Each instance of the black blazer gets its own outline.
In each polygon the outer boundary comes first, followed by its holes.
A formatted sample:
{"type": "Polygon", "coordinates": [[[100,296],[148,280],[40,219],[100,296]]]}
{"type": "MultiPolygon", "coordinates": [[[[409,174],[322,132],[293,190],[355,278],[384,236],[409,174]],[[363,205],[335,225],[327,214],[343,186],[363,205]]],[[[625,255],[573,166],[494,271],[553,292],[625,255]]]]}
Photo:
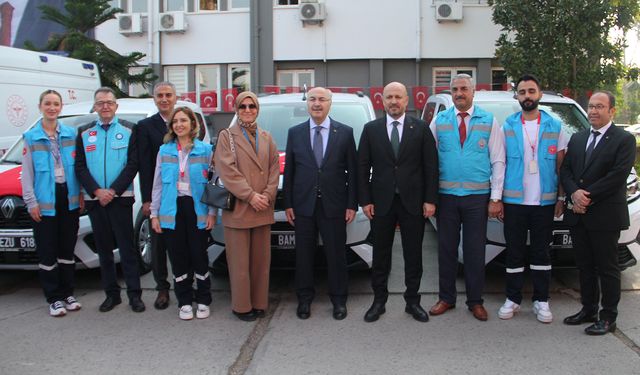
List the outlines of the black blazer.
{"type": "Polygon", "coordinates": [[[284,203],[286,208],[293,208],[296,215],[309,216],[313,215],[316,202],[316,193],[318,184],[322,195],[323,208],[327,217],[344,217],[346,208],[357,209],[356,164],[356,149],[352,128],[334,120],[330,119],[329,136],[321,168],[317,167],[310,140],[310,120],[306,121],[289,129],[287,141],[283,182],[284,203]]]}
{"type": "Polygon", "coordinates": [[[396,185],[402,202],[407,211],[415,215],[421,215],[423,202],[436,204],[438,188],[438,157],[434,138],[427,125],[424,121],[406,115],[404,123],[398,158],[394,157],[386,126],[386,116],[365,124],[358,148],[358,197],[360,206],[374,203],[376,215],[385,215],[390,209],[393,201],[396,185]]]}
{"type": "Polygon", "coordinates": [[[140,189],[142,202],[151,202],[152,194],[153,181],[156,164],[156,158],[160,147],[163,143],[163,139],[167,131],[167,125],[158,112],[150,117],[140,120],[134,128],[136,135],[139,165],[138,166],[140,185],[140,189]]]}
{"type": "Polygon", "coordinates": [[[590,192],[591,203],[585,214],[575,214],[570,210],[565,211],[564,222],[570,225],[576,225],[581,217],[587,229],[594,230],[621,230],[629,227],[629,219],[626,196],[626,181],[635,160],[635,139],[633,135],[612,124],[604,134],[595,148],[589,162],[585,166],[584,159],[590,130],[582,131],[573,135],[568,145],[568,150],[560,170],[560,179],[569,200],[572,193],[579,189],[583,189],[590,192]]]}

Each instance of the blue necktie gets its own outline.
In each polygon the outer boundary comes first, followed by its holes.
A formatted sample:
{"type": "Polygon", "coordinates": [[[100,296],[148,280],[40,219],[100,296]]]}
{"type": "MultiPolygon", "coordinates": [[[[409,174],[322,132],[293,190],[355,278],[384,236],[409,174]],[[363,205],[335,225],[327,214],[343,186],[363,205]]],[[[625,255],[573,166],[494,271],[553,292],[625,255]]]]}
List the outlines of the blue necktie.
{"type": "Polygon", "coordinates": [[[600,134],[600,132],[596,131],[590,131],[593,135],[592,141],[591,142],[588,146],[585,153],[585,164],[588,163],[594,150],[596,142],[597,139],[600,134]]]}
{"type": "Polygon", "coordinates": [[[316,161],[318,167],[321,167],[323,159],[323,141],[321,133],[322,127],[320,126],[316,126],[315,128],[315,132],[313,146],[313,151],[316,161]]]}

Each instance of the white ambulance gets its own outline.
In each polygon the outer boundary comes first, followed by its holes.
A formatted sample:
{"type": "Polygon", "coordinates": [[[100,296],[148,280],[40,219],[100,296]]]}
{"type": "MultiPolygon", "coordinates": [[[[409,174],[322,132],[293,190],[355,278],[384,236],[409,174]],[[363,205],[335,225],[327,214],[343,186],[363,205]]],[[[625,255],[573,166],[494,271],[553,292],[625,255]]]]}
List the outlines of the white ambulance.
{"type": "Polygon", "coordinates": [[[39,94],[48,89],[54,89],[62,95],[63,104],[70,104],[82,101],[92,100],[94,91],[101,86],[98,68],[94,63],[61,56],[9,47],[0,46],[0,102],[0,156],[4,153],[13,143],[40,115],[38,108],[39,94]]]}

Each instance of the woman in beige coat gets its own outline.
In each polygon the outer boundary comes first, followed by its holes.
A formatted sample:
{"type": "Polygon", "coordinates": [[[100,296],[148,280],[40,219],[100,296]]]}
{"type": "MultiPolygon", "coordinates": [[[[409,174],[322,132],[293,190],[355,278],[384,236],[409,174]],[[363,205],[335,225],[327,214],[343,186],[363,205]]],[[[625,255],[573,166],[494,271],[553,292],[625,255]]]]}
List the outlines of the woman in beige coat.
{"type": "Polygon", "coordinates": [[[276,144],[269,133],[257,127],[256,119],[259,112],[259,105],[257,97],[254,93],[246,91],[238,95],[236,102],[237,121],[229,128],[220,132],[214,156],[216,170],[225,186],[236,198],[236,204],[233,211],[223,211],[222,218],[226,248],[226,254],[230,277],[233,313],[241,320],[250,321],[263,316],[268,304],[270,253],[270,227],[274,220],[274,208],[279,176],[279,157],[276,144]],[[235,147],[231,148],[230,135],[235,147]]]}

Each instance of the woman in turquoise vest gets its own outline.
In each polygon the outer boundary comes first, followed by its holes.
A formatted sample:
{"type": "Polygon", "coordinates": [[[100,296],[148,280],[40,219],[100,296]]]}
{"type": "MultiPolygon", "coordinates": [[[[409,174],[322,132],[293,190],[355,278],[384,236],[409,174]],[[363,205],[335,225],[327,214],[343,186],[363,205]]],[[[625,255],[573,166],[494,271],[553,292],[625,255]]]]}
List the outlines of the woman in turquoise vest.
{"type": "Polygon", "coordinates": [[[192,285],[195,275],[197,287],[195,298],[197,304],[196,317],[200,319],[207,318],[210,313],[209,306],[212,299],[210,289],[210,276],[208,270],[207,239],[209,230],[213,228],[215,221],[215,210],[200,202],[207,181],[209,165],[212,157],[212,146],[198,140],[199,125],[194,113],[187,107],[177,107],[169,119],[168,132],[158,152],[152,193],[151,212],[151,220],[153,231],[162,234],[167,246],[174,277],[174,287],[179,306],[179,318],[183,320],[192,320],[194,315],[192,304],[194,293],[192,285]]]}
{"type": "Polygon", "coordinates": [[[39,275],[51,316],[58,317],[66,315],[67,311],[79,310],[82,306],[73,296],[75,267],[74,252],[78,229],[79,212],[84,206],[79,184],[74,173],[76,129],[60,123],[57,118],[62,109],[62,99],[60,94],[53,90],[47,90],[40,95],[39,108],[43,118],[31,129],[23,134],[24,144],[21,182],[23,191],[23,197],[32,221],[34,241],[39,260],[39,275]]]}

